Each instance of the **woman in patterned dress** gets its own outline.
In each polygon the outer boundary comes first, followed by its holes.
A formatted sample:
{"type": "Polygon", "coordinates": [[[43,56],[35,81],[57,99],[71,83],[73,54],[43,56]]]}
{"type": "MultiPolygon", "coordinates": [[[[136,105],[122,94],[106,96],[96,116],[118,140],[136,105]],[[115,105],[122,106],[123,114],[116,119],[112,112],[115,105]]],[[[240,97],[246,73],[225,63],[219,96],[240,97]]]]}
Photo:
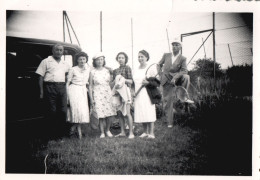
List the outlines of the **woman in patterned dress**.
{"type": "Polygon", "coordinates": [[[81,128],[81,124],[84,123],[89,123],[89,109],[87,91],[88,91],[86,85],[87,85],[89,80],[90,68],[86,63],[88,60],[88,56],[85,52],[81,52],[77,54],[76,53],[75,58],[77,62],[77,66],[72,67],[69,71],[68,76],[67,85],[68,99],[68,103],[70,106],[67,121],[74,124],[71,129],[71,133],[72,132],[76,129],[77,129],[79,139],[83,138],[82,137],[81,128]]]}
{"type": "MultiPolygon", "coordinates": [[[[135,107],[134,114],[135,123],[141,123],[143,124],[144,132],[139,137],[143,138],[146,137],[152,139],[156,138],[155,137],[154,132],[154,123],[156,120],[156,115],[155,104],[152,104],[149,96],[145,87],[143,88],[142,88],[138,95],[135,97],[134,106],[135,107]]],[[[133,79],[135,84],[135,92],[137,92],[139,88],[143,85],[146,85],[150,83],[146,80],[146,72],[148,67],[149,67],[147,62],[149,59],[149,55],[147,51],[143,50],[140,50],[138,54],[138,60],[140,64],[138,68],[134,71],[133,75],[133,79]]],[[[148,77],[153,75],[154,74],[149,74],[148,77]]]]}
{"type": "Polygon", "coordinates": [[[93,65],[94,69],[91,71],[90,76],[90,84],[89,88],[90,92],[90,101],[97,114],[99,121],[99,125],[101,133],[100,138],[104,138],[106,136],[105,135],[109,137],[114,137],[113,136],[110,131],[111,122],[113,121],[115,114],[116,116],[116,111],[111,102],[112,92],[110,87],[111,77],[110,73],[108,69],[104,67],[105,65],[105,57],[103,53],[98,53],[97,55],[93,57],[93,65]]]}

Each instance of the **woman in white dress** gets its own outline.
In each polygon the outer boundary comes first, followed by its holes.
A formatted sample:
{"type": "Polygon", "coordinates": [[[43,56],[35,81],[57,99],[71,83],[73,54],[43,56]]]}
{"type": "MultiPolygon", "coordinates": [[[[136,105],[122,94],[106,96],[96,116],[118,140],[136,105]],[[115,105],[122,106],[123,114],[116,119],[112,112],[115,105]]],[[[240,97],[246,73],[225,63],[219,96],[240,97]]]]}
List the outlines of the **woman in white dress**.
{"type": "Polygon", "coordinates": [[[85,52],[81,52],[77,54],[76,53],[75,58],[77,62],[77,66],[72,67],[69,71],[68,76],[67,83],[68,103],[70,106],[67,121],[74,124],[71,129],[72,133],[76,128],[77,130],[79,139],[83,138],[82,137],[81,128],[81,124],[84,123],[89,123],[89,109],[87,91],[87,87],[89,79],[90,69],[90,68],[86,63],[88,60],[88,56],[85,52]]]}
{"type": "MultiPolygon", "coordinates": [[[[139,137],[143,138],[145,137],[153,139],[155,138],[154,131],[154,123],[156,120],[156,115],[155,104],[152,104],[149,96],[145,87],[144,87],[135,98],[134,103],[134,119],[135,123],[142,123],[143,125],[144,131],[139,137]]],[[[143,85],[147,85],[149,83],[146,79],[146,75],[145,74],[148,67],[147,61],[149,60],[149,53],[144,50],[140,50],[138,54],[138,60],[140,64],[138,68],[134,71],[133,75],[133,79],[135,84],[135,92],[137,92],[139,88],[143,85]]]]}
{"type": "Polygon", "coordinates": [[[104,67],[105,65],[105,57],[103,53],[98,53],[97,55],[93,57],[93,63],[94,69],[91,71],[90,76],[90,87],[89,85],[90,93],[90,101],[97,114],[99,120],[99,124],[101,133],[100,138],[104,138],[105,136],[109,137],[113,137],[112,133],[110,131],[111,122],[114,120],[114,116],[116,115],[116,110],[112,105],[111,99],[112,97],[112,93],[110,85],[112,78],[108,69],[104,67]]]}

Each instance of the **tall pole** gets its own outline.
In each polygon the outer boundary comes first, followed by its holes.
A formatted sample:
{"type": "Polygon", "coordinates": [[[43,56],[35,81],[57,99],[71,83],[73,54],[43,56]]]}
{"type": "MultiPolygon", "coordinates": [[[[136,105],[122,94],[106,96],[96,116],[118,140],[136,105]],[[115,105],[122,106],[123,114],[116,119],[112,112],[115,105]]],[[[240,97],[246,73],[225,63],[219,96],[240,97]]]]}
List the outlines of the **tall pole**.
{"type": "Polygon", "coordinates": [[[131,36],[132,50],[132,70],[134,70],[134,66],[133,55],[133,20],[131,17],[131,36]]]}
{"type": "Polygon", "coordinates": [[[215,75],[216,77],[215,72],[215,65],[216,61],[215,46],[215,12],[213,12],[213,53],[214,67],[213,66],[214,70],[214,85],[215,87],[215,82],[216,78],[215,75]]]}
{"type": "Polygon", "coordinates": [[[71,44],[72,43],[72,39],[70,33],[68,22],[68,21],[66,17],[66,11],[65,13],[65,21],[67,28],[70,40],[71,44]]]}
{"type": "MultiPolygon", "coordinates": [[[[69,21],[69,23],[71,28],[77,41],[79,46],[80,46],[80,43],[75,32],[73,27],[67,14],[65,10],[65,14],[67,25],[69,21]]],[[[69,27],[68,30],[69,32],[69,27]]],[[[72,43],[72,40],[71,41],[72,43]]]]}
{"type": "Polygon", "coordinates": [[[63,18],[63,42],[65,42],[65,12],[64,10],[62,14],[63,18]]]}
{"type": "Polygon", "coordinates": [[[228,44],[227,43],[228,47],[231,60],[232,66],[234,65],[233,62],[232,56],[230,48],[230,45],[228,44]]]}
{"type": "Polygon", "coordinates": [[[203,44],[201,44],[201,45],[197,50],[190,60],[187,64],[188,65],[192,60],[201,48],[205,42],[206,42],[209,37],[213,32],[211,30],[211,32],[203,42],[203,44]]]}
{"type": "Polygon", "coordinates": [[[100,50],[102,53],[102,10],[100,13],[100,50]]]}
{"type": "MultiPolygon", "coordinates": [[[[183,41],[183,35],[181,33],[181,44],[183,41]]],[[[180,51],[181,55],[182,54],[183,48],[183,46],[180,51]]],[[[187,65],[188,65],[188,64],[187,63],[187,65]]]]}
{"type": "Polygon", "coordinates": [[[170,47],[170,45],[168,33],[167,27],[166,29],[167,36],[168,42],[169,52],[171,52],[170,47]]]}
{"type": "Polygon", "coordinates": [[[204,51],[204,57],[206,60],[206,53],[204,43],[203,37],[202,40],[204,51]]]}

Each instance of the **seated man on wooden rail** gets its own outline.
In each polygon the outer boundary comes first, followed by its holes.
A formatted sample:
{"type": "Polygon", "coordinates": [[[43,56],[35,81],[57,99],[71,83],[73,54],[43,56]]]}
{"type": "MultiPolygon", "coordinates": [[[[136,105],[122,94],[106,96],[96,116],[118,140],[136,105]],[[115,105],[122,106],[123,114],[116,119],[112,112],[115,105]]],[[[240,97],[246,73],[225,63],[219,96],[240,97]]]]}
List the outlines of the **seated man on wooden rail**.
{"type": "MultiPolygon", "coordinates": [[[[161,84],[163,88],[163,92],[164,110],[166,117],[168,125],[168,128],[172,128],[173,126],[174,113],[176,113],[176,110],[174,106],[177,100],[175,90],[177,86],[181,86],[188,90],[190,83],[190,78],[188,74],[187,66],[186,61],[186,57],[182,56],[181,52],[182,44],[178,39],[175,39],[172,43],[172,49],[173,53],[165,53],[159,63],[163,67],[163,71],[161,75],[161,84]]],[[[193,103],[191,100],[187,99],[188,104],[189,103],[193,103]]]]}

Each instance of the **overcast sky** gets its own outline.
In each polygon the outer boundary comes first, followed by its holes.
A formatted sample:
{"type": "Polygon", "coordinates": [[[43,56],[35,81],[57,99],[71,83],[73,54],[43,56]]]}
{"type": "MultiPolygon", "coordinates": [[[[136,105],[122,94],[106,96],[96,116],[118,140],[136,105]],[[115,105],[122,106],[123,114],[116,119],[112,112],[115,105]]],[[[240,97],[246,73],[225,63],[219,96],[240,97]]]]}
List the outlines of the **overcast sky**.
{"type": "MultiPolygon", "coordinates": [[[[182,13],[173,11],[172,6],[174,5],[170,0],[165,3],[158,4],[158,11],[149,11],[145,9],[145,5],[141,5],[134,11],[120,11],[120,5],[116,12],[108,9],[97,11],[69,10],[66,11],[80,42],[83,51],[87,52],[89,57],[93,57],[96,52],[100,51],[100,12],[102,11],[102,49],[106,56],[107,64],[112,67],[117,67],[118,65],[115,59],[118,52],[123,51],[127,53],[129,57],[129,64],[132,68],[132,52],[131,29],[131,18],[133,23],[133,58],[134,68],[139,65],[137,58],[138,51],[144,49],[149,52],[151,58],[150,62],[158,62],[164,53],[169,51],[169,46],[167,36],[167,30],[170,43],[174,37],[180,37],[181,34],[208,29],[212,29],[212,12],[201,13],[201,12],[194,13],[186,12],[182,13]]],[[[232,65],[227,43],[229,43],[232,56],[235,64],[248,63],[252,63],[252,32],[246,27],[224,30],[223,29],[246,25],[238,13],[216,13],[216,59],[221,65],[223,69],[232,65]]],[[[7,19],[7,35],[35,38],[59,40],[63,42],[63,28],[62,11],[52,10],[53,11],[29,10],[18,11],[7,19]]],[[[204,41],[210,32],[206,33],[190,36],[183,39],[183,55],[187,57],[188,63],[194,54],[200,46],[203,38],[204,41]]],[[[192,70],[194,61],[205,56],[213,59],[212,50],[213,52],[212,38],[212,34],[203,46],[187,67],[192,70]]],[[[68,34],[66,32],[66,42],[70,42],[68,34]]],[[[75,37],[72,37],[73,43],[77,43],[75,37]]]]}

